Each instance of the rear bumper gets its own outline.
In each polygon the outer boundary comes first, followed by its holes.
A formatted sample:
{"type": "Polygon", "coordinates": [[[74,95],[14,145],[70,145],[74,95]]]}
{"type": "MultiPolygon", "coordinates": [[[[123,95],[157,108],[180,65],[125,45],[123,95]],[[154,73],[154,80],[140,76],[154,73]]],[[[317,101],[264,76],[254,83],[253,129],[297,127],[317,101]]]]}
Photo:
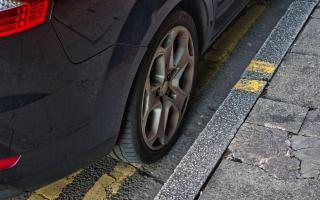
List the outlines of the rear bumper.
{"type": "MultiPolygon", "coordinates": [[[[97,159],[112,149],[116,141],[118,132],[115,126],[109,125],[109,129],[104,128],[105,132],[97,130],[97,126],[94,120],[93,115],[97,101],[90,98],[79,97],[73,84],[71,84],[58,91],[24,106],[5,112],[0,113],[0,123],[9,122],[0,133],[0,158],[5,158],[12,155],[21,155],[19,162],[12,168],[5,170],[0,170],[0,197],[31,189],[55,180],[97,159]]],[[[106,120],[110,121],[112,124],[116,124],[117,118],[108,117],[106,120]]]]}
{"type": "Polygon", "coordinates": [[[0,199],[5,199],[36,188],[44,184],[49,183],[71,173],[75,170],[101,157],[105,152],[109,152],[113,147],[116,141],[116,137],[114,137],[102,142],[99,138],[93,138],[89,133],[89,128],[86,126],[77,133],[70,137],[43,148],[32,151],[22,155],[21,159],[16,166],[10,169],[1,171],[0,174],[0,199]],[[83,139],[89,142],[85,145],[82,139],[83,139]]]}

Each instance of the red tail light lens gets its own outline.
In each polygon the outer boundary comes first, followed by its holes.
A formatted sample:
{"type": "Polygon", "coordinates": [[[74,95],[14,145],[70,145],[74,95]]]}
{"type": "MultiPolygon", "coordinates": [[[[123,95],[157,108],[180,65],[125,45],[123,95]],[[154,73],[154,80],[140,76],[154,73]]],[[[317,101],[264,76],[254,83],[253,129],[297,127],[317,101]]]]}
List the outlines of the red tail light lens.
{"type": "Polygon", "coordinates": [[[47,13],[49,4],[49,0],[0,0],[0,37],[2,37],[23,31],[29,29],[38,25],[44,22],[46,18],[47,13]]]}
{"type": "Polygon", "coordinates": [[[0,159],[0,170],[7,169],[8,169],[15,166],[20,159],[21,156],[19,155],[15,156],[14,156],[3,159],[0,159]]]}

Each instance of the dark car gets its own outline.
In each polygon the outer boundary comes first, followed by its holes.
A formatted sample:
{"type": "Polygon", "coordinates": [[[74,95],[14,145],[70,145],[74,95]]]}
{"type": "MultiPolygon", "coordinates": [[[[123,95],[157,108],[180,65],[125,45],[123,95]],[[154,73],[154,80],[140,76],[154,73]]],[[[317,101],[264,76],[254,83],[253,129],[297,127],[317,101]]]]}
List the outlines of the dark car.
{"type": "Polygon", "coordinates": [[[167,152],[177,139],[179,127],[189,103],[197,72],[197,62],[199,57],[245,6],[248,0],[76,0],[0,0],[0,190],[0,197],[5,197],[16,192],[34,188],[54,180],[87,164],[107,153],[128,162],[151,162],[157,160],[167,152]]]}

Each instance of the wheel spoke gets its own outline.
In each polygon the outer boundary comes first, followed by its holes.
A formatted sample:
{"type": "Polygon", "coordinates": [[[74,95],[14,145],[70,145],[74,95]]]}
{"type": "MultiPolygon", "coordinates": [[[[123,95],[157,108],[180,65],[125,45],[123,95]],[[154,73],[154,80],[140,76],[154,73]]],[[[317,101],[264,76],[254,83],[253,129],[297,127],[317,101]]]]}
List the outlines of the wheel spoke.
{"type": "Polygon", "coordinates": [[[153,145],[158,138],[158,134],[156,133],[152,133],[152,135],[148,138],[147,139],[147,143],[151,145],[153,145]]]}
{"type": "Polygon", "coordinates": [[[162,44],[159,48],[160,51],[164,53],[166,62],[167,69],[170,70],[174,68],[174,43],[177,38],[178,32],[177,30],[172,30],[167,36],[165,40],[164,40],[162,44]]]}
{"type": "Polygon", "coordinates": [[[158,133],[157,133],[159,140],[159,141],[163,146],[166,142],[166,132],[168,116],[169,112],[168,107],[169,105],[164,100],[163,105],[163,107],[161,115],[161,117],[159,125],[158,133]]]}
{"type": "Polygon", "coordinates": [[[190,54],[186,51],[185,50],[175,66],[178,67],[186,66],[186,65],[194,63],[194,57],[189,55],[190,54]]]}
{"type": "Polygon", "coordinates": [[[185,66],[177,67],[176,69],[172,75],[171,81],[172,85],[176,91],[177,90],[180,89],[180,82],[183,77],[184,74],[187,68],[187,65],[183,65],[185,66]]]}
{"type": "Polygon", "coordinates": [[[186,66],[179,67],[175,70],[173,76],[172,74],[171,84],[170,84],[173,90],[177,93],[182,95],[186,95],[190,93],[192,88],[193,80],[193,73],[192,68],[190,65],[186,65],[186,66]]]}
{"type": "MultiPolygon", "coordinates": [[[[147,140],[148,143],[153,145],[157,140],[163,145],[165,144],[167,140],[166,136],[166,132],[168,120],[169,112],[172,105],[171,102],[167,101],[163,101],[163,102],[161,105],[161,110],[160,108],[157,112],[156,110],[157,108],[151,111],[157,113],[151,113],[156,116],[151,118],[147,117],[147,120],[152,120],[152,122],[146,122],[146,124],[151,124],[151,126],[149,132],[147,140]]],[[[151,114],[150,112],[149,115],[151,114]]]]}
{"type": "Polygon", "coordinates": [[[164,55],[159,52],[158,51],[159,56],[158,54],[153,61],[152,67],[148,79],[149,77],[149,81],[150,87],[159,87],[164,83],[166,76],[167,72],[166,71],[166,59],[164,55]]]}
{"type": "Polygon", "coordinates": [[[164,99],[163,100],[165,105],[164,108],[165,108],[164,111],[166,115],[166,122],[165,120],[166,125],[166,129],[164,134],[164,138],[168,138],[170,139],[176,130],[178,126],[180,118],[181,115],[182,117],[182,114],[180,110],[180,105],[177,104],[179,103],[170,97],[166,96],[162,98],[164,99]]]}
{"type": "Polygon", "coordinates": [[[178,43],[178,47],[177,45],[174,57],[174,66],[177,67],[185,66],[186,65],[194,62],[194,58],[193,53],[190,52],[189,44],[190,36],[187,34],[181,34],[181,35],[178,39],[177,37],[178,43]]]}
{"type": "Polygon", "coordinates": [[[173,108],[174,105],[173,104],[169,97],[165,96],[163,98],[163,112],[161,117],[162,119],[160,125],[162,126],[162,130],[159,133],[160,142],[164,144],[165,143],[166,143],[169,138],[170,140],[170,134],[167,133],[171,132],[175,130],[171,130],[172,128],[172,126],[170,126],[171,120],[169,123],[170,118],[172,117],[170,112],[173,108]]]}
{"type": "Polygon", "coordinates": [[[171,93],[172,98],[169,99],[174,107],[175,106],[178,110],[182,115],[182,113],[184,109],[184,105],[189,96],[189,94],[184,92],[180,87],[178,87],[170,86],[170,87],[172,91],[172,95],[171,93]]]}
{"type": "Polygon", "coordinates": [[[142,128],[146,138],[147,142],[152,145],[156,140],[158,137],[158,132],[160,124],[162,109],[162,105],[160,101],[157,104],[149,110],[147,112],[143,120],[142,128]]]}
{"type": "Polygon", "coordinates": [[[145,89],[144,97],[143,110],[143,119],[145,119],[150,112],[154,109],[162,106],[160,100],[157,96],[157,91],[159,87],[160,86],[152,86],[149,79],[146,80],[145,89]]]}

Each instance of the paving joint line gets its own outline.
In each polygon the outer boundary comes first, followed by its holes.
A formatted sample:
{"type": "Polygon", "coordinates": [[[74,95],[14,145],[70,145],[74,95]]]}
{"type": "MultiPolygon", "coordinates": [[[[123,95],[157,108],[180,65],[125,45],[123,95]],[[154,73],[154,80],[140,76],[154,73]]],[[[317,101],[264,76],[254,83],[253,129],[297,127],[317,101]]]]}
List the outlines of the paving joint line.
{"type": "Polygon", "coordinates": [[[212,173],[214,172],[225,151],[256,102],[277,70],[280,64],[304,26],[319,2],[319,0],[295,0],[289,7],[286,13],[280,20],[258,52],[252,61],[259,64],[257,72],[251,69],[256,69],[256,67],[249,66],[244,72],[240,80],[245,82],[240,88],[237,83],[207,125],[200,134],[169,178],[163,186],[155,198],[155,200],[191,199],[195,199],[212,173]],[[264,83],[261,85],[256,85],[256,83],[264,83]],[[261,63],[267,63],[263,67],[261,63]]]}

